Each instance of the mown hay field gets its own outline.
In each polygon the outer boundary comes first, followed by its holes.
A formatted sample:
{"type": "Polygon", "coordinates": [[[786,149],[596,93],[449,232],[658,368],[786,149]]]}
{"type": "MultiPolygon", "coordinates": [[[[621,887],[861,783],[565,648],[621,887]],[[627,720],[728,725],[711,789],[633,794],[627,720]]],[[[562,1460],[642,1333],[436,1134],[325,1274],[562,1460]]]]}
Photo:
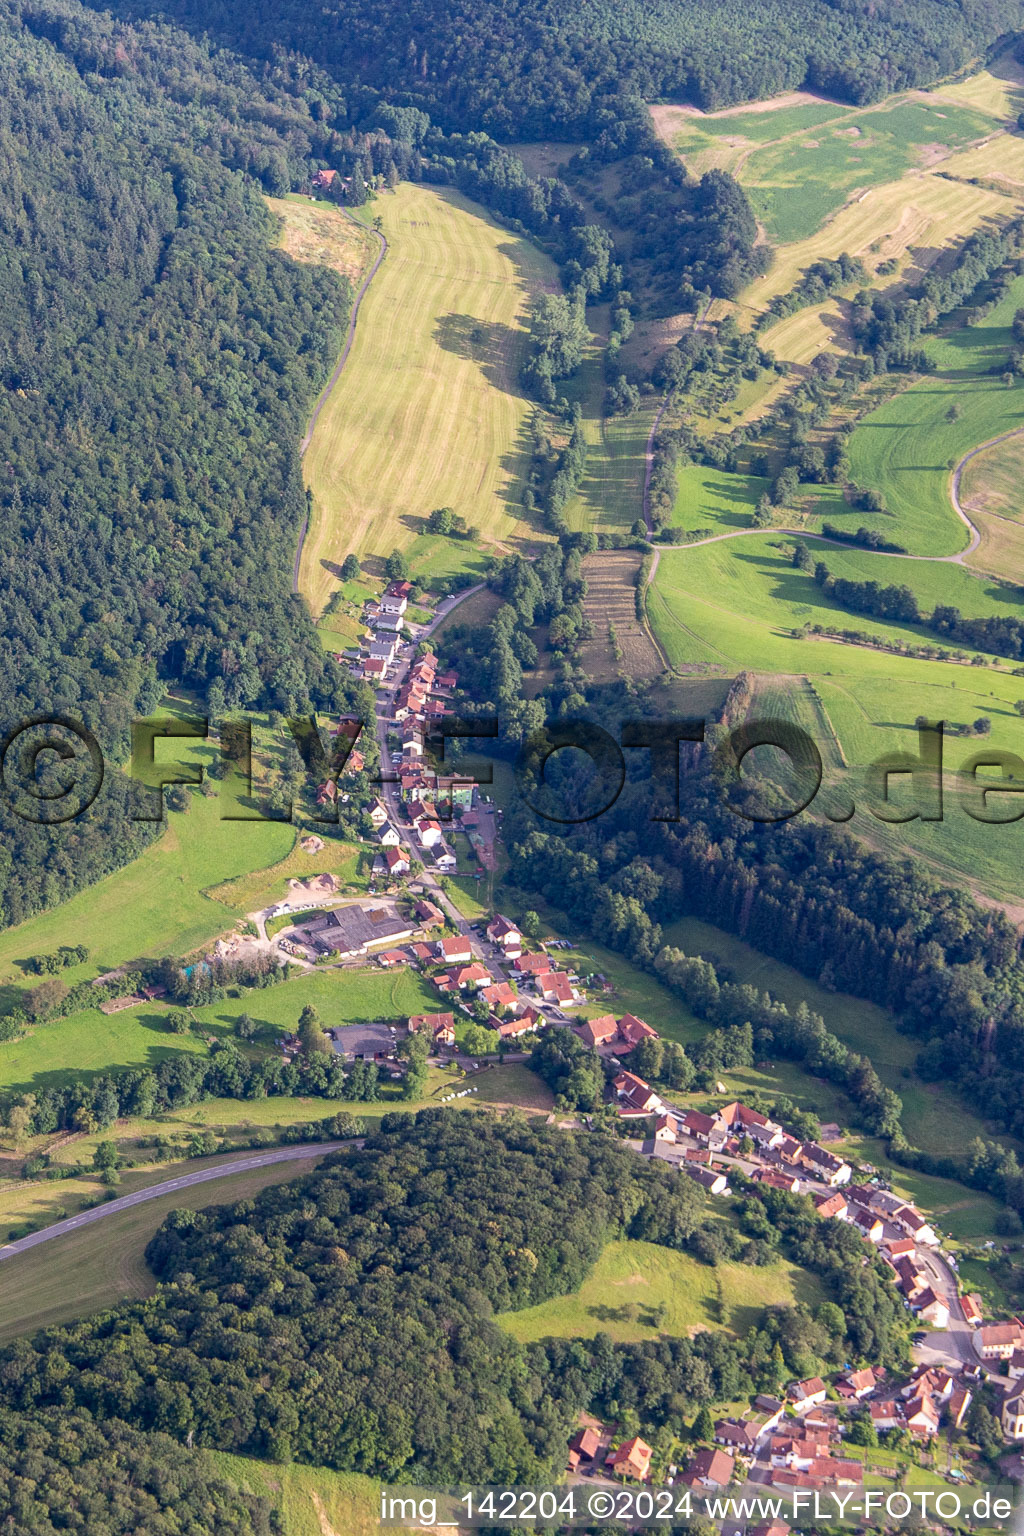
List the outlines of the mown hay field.
{"type": "Polygon", "coordinates": [[[363,300],[351,354],[318,422],[303,463],[314,506],[300,568],[300,589],[318,614],[337,583],[336,570],[347,554],[382,556],[395,547],[407,549],[414,574],[473,568],[487,548],[531,528],[522,520],[520,499],[529,457],[527,422],[532,408],[517,382],[526,342],[524,316],[533,295],[558,288],[554,266],[530,243],[510,234],[457,192],[404,183],[374,204],[390,247],[363,300]],[[476,543],[422,536],[429,511],[446,504],[481,531],[476,543]]]}
{"type": "Polygon", "coordinates": [[[1018,520],[1024,517],[1024,437],[1016,436],[982,450],[964,466],[960,483],[960,501],[969,513],[984,512],[1000,517],[1018,520]]]}

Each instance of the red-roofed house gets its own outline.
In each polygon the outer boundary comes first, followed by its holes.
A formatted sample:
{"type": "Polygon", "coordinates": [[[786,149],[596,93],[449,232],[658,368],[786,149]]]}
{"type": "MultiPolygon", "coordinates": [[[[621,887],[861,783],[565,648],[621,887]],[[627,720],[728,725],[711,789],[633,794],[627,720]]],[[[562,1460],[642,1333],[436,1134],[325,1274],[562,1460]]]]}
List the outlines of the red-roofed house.
{"type": "Polygon", "coordinates": [[[499,1011],[516,1007],[519,1001],[517,993],[508,982],[501,982],[486,986],[482,989],[480,995],[492,1010],[499,1011]]]}
{"type": "Polygon", "coordinates": [[[681,1481],[690,1486],[725,1487],[731,1480],[735,1470],[735,1458],[718,1448],[702,1450],[697,1454],[681,1481]]]}
{"type": "Polygon", "coordinates": [[[537,988],[543,1000],[563,1006],[578,1000],[578,995],[565,972],[551,971],[536,977],[537,988]]]}
{"type": "Polygon", "coordinates": [[[631,1048],[644,1039],[658,1039],[658,1032],[644,1021],[627,1012],[618,1022],[618,1033],[631,1048]]]}
{"type": "Polygon", "coordinates": [[[638,1437],[634,1437],[622,1444],[606,1458],[606,1466],[611,1468],[616,1475],[642,1481],[646,1480],[649,1474],[652,1449],[648,1444],[638,1437]]]}
{"type": "Polygon", "coordinates": [[[827,1389],[823,1380],[819,1376],[794,1383],[790,1389],[788,1394],[798,1414],[804,1414],[813,1407],[825,1401],[827,1397],[827,1389]]]}
{"type": "Polygon", "coordinates": [[[838,1191],[827,1196],[820,1196],[815,1199],[815,1205],[818,1215],[823,1218],[833,1218],[843,1220],[848,1219],[848,1203],[844,1195],[838,1191]]]}
{"type": "Polygon", "coordinates": [[[545,953],[536,953],[524,954],[514,961],[513,968],[518,975],[536,975],[550,972],[552,965],[550,957],[545,953]]]}
{"type": "Polygon", "coordinates": [[[472,961],[472,946],[468,937],[460,935],[452,937],[447,937],[436,941],[436,950],[440,959],[447,963],[472,961]]]}
{"type": "Polygon", "coordinates": [[[410,956],[405,951],[398,949],[396,950],[389,950],[379,953],[376,957],[378,964],[384,968],[392,968],[397,965],[409,963],[410,956]]]}
{"type": "Polygon", "coordinates": [[[634,1074],[622,1071],[614,1080],[614,1088],[619,1100],[619,1113],[625,1117],[664,1112],[665,1107],[661,1099],[648,1084],[634,1074]]]}
{"type": "Polygon", "coordinates": [[[408,874],[410,868],[410,862],[405,852],[398,847],[387,847],[384,851],[384,858],[389,874],[394,875],[408,874]]]}
{"type": "Polygon", "coordinates": [[[587,1020],[580,1028],[579,1033],[581,1038],[590,1046],[595,1048],[601,1045],[606,1044],[615,1038],[618,1028],[615,1018],[611,1015],[605,1015],[598,1018],[587,1020]]]}
{"type": "Polygon", "coordinates": [[[467,965],[455,967],[451,973],[451,983],[461,991],[469,987],[476,988],[490,981],[490,974],[486,968],[477,961],[467,965]]]}
{"type": "Polygon", "coordinates": [[[449,1012],[411,1016],[408,1020],[409,1032],[429,1031],[436,1043],[452,1044],[455,1040],[454,1013],[449,1012]]]}
{"type": "Polygon", "coordinates": [[[491,942],[500,946],[507,958],[517,959],[522,954],[522,934],[510,920],[499,914],[487,925],[486,934],[491,942]]]}

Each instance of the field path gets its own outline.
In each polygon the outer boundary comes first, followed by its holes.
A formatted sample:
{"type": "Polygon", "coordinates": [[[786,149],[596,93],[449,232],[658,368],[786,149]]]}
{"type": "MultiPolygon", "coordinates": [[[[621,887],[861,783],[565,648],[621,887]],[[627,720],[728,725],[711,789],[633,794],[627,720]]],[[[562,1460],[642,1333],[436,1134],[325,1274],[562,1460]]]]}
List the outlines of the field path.
{"type": "MultiPolygon", "coordinates": [[[[351,220],[374,235],[379,243],[378,252],[353,301],[345,343],[332,373],[316,402],[305,433],[299,447],[300,458],[305,455],[321,412],[338,380],[348,358],[354,340],[359,309],[363,298],[388,249],[388,242],[382,231],[365,226],[346,208],[341,208],[342,212],[351,220]]],[[[299,537],[293,568],[292,589],[293,595],[299,592],[299,574],[302,554],[309,524],[309,512],[307,507],[299,537]]]]}
{"type": "Polygon", "coordinates": [[[361,1146],[361,1141],[333,1141],[327,1142],[298,1144],[271,1149],[210,1168],[206,1168],[183,1174],[125,1195],[50,1225],[0,1248],[0,1262],[47,1241],[67,1234],[104,1217],[138,1205],[155,1198],[213,1180],[282,1162],[306,1160],[351,1146],[361,1146]]]}

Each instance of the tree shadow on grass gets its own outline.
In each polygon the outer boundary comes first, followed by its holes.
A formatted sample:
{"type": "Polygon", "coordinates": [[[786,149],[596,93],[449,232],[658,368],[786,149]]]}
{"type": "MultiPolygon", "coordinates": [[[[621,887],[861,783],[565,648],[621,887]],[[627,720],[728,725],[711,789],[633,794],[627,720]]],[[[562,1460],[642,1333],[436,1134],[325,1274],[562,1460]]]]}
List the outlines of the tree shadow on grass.
{"type": "Polygon", "coordinates": [[[478,364],[485,380],[494,387],[504,392],[515,386],[514,380],[510,379],[511,359],[515,354],[519,341],[519,333],[513,328],[501,323],[484,321],[470,315],[450,313],[437,317],[432,338],[445,351],[478,364]]]}

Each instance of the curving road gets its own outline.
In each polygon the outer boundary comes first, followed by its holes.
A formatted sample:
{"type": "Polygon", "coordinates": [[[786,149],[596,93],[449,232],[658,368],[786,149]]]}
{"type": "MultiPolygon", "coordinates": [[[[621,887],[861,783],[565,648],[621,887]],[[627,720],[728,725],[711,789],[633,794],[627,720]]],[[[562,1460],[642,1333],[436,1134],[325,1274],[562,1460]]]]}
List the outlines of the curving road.
{"type": "Polygon", "coordinates": [[[120,1197],[50,1225],[0,1248],[0,1263],[51,1239],[60,1237],[107,1216],[133,1207],[155,1198],[203,1183],[282,1162],[310,1160],[347,1147],[362,1146],[362,1140],[298,1144],[271,1149],[226,1163],[180,1175],[120,1197]]]}
{"type": "MultiPolygon", "coordinates": [[[[980,532],[967,515],[959,499],[960,484],[963,471],[970,460],[987,449],[1018,435],[1024,431],[1024,427],[1019,427],[1003,433],[973,448],[963,456],[954,468],[951,484],[950,494],[954,510],[971,532],[971,540],[967,548],[958,557],[951,557],[962,563],[965,556],[973,552],[979,545],[981,536],[980,532]]],[[[1004,519],[1010,521],[1017,521],[1013,519],[1004,519]]]]}
{"type": "MultiPolygon", "coordinates": [[[[304,455],[308,448],[320,414],[339,378],[348,358],[354,339],[359,309],[363,298],[388,249],[388,242],[382,232],[365,226],[346,208],[341,208],[342,212],[361,228],[374,235],[379,243],[379,250],[353,301],[345,342],[332,374],[317,400],[310,418],[306,432],[299,446],[300,458],[304,455]]],[[[296,595],[299,590],[299,573],[304,544],[308,532],[309,516],[307,509],[300,532],[293,568],[292,591],[296,595]]]]}

